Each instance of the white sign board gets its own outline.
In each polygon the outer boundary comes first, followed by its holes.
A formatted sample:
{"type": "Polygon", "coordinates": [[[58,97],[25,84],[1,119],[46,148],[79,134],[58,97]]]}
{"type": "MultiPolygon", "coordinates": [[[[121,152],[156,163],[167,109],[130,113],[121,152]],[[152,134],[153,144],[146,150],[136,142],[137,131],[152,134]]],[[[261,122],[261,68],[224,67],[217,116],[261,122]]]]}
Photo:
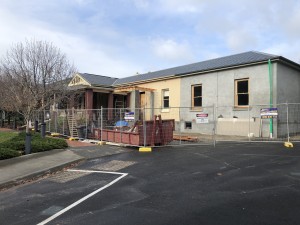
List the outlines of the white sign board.
{"type": "Polygon", "coordinates": [[[260,111],[261,118],[264,119],[277,118],[278,114],[278,109],[276,108],[262,108],[260,111]]]}
{"type": "Polygon", "coordinates": [[[196,114],[196,123],[203,123],[201,124],[205,123],[209,123],[208,114],[204,113],[199,113],[201,114],[196,114]]]}
{"type": "Polygon", "coordinates": [[[129,121],[133,121],[135,119],[134,114],[134,112],[125,112],[125,115],[124,120],[129,121]]]}

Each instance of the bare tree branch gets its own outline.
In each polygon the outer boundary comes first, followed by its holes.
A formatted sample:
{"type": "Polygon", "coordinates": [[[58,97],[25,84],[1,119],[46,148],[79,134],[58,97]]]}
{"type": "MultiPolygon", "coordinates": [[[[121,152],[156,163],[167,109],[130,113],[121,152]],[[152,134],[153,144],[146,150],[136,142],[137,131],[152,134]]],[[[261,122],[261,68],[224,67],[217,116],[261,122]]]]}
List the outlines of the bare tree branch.
{"type": "Polygon", "coordinates": [[[56,100],[58,100],[65,97],[67,90],[67,81],[75,72],[75,68],[67,59],[66,55],[51,43],[45,41],[27,40],[23,43],[19,43],[12,45],[10,49],[0,63],[0,82],[1,88],[0,93],[2,97],[0,101],[0,108],[21,113],[27,121],[31,120],[35,110],[42,110],[50,107],[54,100],[53,95],[56,94],[56,100]]]}

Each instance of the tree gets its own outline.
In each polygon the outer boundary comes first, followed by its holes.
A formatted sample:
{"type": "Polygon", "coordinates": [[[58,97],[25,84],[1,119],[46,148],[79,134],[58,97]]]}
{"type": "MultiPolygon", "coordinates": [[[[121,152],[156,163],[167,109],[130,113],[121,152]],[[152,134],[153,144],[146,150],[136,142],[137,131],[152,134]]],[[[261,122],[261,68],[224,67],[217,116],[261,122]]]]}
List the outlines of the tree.
{"type": "Polygon", "coordinates": [[[6,110],[10,110],[20,113],[25,119],[27,126],[26,132],[29,133],[29,121],[33,119],[33,115],[35,111],[40,111],[47,108],[56,101],[65,96],[67,89],[67,81],[75,72],[75,68],[68,60],[65,54],[61,53],[60,49],[56,47],[51,43],[45,41],[27,40],[23,43],[13,44],[1,61],[0,64],[1,77],[0,75],[1,91],[3,98],[1,102],[1,107],[6,110]]]}

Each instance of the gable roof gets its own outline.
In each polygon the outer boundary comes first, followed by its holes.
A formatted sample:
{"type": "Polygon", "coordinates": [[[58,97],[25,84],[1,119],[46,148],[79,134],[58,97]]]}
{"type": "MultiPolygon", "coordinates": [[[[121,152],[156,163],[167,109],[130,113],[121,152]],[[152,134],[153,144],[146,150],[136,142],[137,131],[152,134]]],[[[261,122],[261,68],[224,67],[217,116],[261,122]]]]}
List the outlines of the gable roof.
{"type": "Polygon", "coordinates": [[[240,66],[248,64],[261,62],[269,60],[278,59],[284,57],[253,51],[249,51],[243,53],[227,56],[195,63],[177,67],[162,70],[154,72],[151,72],[139,75],[132,76],[118,79],[114,82],[113,86],[123,85],[138,82],[150,80],[155,79],[161,79],[169,77],[174,77],[179,76],[190,73],[197,72],[201,72],[218,69],[231,67],[236,66],[240,66]]]}
{"type": "Polygon", "coordinates": [[[78,73],[81,77],[93,86],[112,86],[112,85],[118,78],[109,77],[105,76],[92,74],[84,73],[78,73]]]}

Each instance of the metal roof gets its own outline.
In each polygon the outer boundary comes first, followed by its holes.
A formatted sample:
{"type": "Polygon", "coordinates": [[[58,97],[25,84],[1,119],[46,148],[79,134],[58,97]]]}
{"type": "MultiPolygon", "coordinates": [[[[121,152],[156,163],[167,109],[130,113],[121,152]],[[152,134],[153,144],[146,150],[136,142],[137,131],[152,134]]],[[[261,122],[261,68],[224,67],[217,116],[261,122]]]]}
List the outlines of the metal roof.
{"type": "Polygon", "coordinates": [[[171,76],[178,76],[195,72],[202,72],[210,70],[225,68],[236,66],[241,66],[247,64],[260,62],[274,59],[282,58],[284,57],[253,51],[249,51],[243,53],[227,56],[195,63],[177,67],[162,70],[128,77],[117,79],[112,85],[115,86],[144,81],[155,79],[165,78],[171,76]]]}
{"type": "Polygon", "coordinates": [[[105,76],[92,74],[84,73],[80,73],[78,74],[93,86],[112,86],[112,84],[119,78],[114,78],[105,76]]]}

